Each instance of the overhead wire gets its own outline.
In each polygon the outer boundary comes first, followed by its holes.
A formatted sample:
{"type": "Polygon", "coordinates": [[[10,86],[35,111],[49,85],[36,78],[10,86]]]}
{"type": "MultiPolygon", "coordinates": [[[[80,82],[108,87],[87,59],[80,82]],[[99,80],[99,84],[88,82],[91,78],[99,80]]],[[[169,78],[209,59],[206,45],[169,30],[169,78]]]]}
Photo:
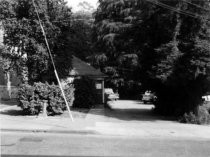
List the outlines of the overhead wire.
{"type": "Polygon", "coordinates": [[[90,19],[76,19],[62,20],[53,20],[48,22],[52,22],[55,23],[60,22],[66,22],[79,21],[94,21],[94,19],[92,18],[90,19]]]}
{"type": "Polygon", "coordinates": [[[210,10],[207,9],[202,7],[203,6],[198,5],[194,3],[192,3],[186,0],[181,0],[184,2],[192,5],[198,8],[202,9],[206,11],[210,11],[210,10]]]}
{"type": "Polygon", "coordinates": [[[188,16],[195,18],[198,18],[196,16],[192,15],[192,13],[184,11],[179,10],[173,7],[166,4],[160,2],[156,0],[157,1],[149,0],[145,0],[147,1],[154,4],[162,7],[166,9],[174,11],[188,16]]]}
{"type": "MultiPolygon", "coordinates": [[[[169,10],[171,10],[178,13],[188,16],[193,17],[191,18],[196,18],[196,20],[199,16],[200,18],[203,16],[196,14],[192,13],[192,12],[180,10],[181,9],[177,9],[173,7],[158,1],[150,0],[145,0],[147,1],[154,4],[169,10]]],[[[94,18],[86,19],[78,18],[80,19],[74,18],[76,19],[62,20],[56,20],[48,21],[54,23],[60,22],[64,22],[79,21],[94,21],[94,18]]],[[[189,2],[185,0],[182,0],[182,1],[195,6],[201,9],[208,11],[210,11],[210,10],[208,10],[200,6],[193,3],[189,2]]],[[[123,18],[116,18],[119,19],[125,19],[123,18]]],[[[41,21],[43,21],[42,19],[41,21]]]]}
{"type": "Polygon", "coordinates": [[[65,94],[63,89],[59,78],[58,75],[54,61],[52,55],[48,42],[45,31],[42,25],[38,11],[36,6],[34,0],[32,0],[33,5],[35,9],[36,14],[41,28],[45,41],[48,51],[48,53],[50,57],[54,70],[55,75],[58,82],[59,86],[61,90],[62,95],[64,99],[67,109],[69,113],[69,115],[72,121],[73,121],[73,117],[70,110],[65,94]]]}
{"type": "MultiPolygon", "coordinates": [[[[201,15],[195,14],[192,13],[187,11],[179,10],[173,7],[163,3],[157,1],[149,0],[145,0],[151,3],[159,6],[172,11],[185,15],[196,19],[201,18],[203,18],[201,15]]],[[[207,18],[206,20],[208,20],[207,18]]]]}

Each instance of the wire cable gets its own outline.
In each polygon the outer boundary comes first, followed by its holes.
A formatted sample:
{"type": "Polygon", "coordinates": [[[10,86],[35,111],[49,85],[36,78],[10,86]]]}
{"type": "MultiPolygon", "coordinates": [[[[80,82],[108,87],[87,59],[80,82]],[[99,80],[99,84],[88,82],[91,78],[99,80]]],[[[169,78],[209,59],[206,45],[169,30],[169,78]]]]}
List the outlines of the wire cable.
{"type": "MultiPolygon", "coordinates": [[[[200,18],[204,18],[200,15],[194,14],[190,12],[176,9],[176,8],[170,6],[160,2],[156,1],[155,2],[151,0],[145,0],[147,1],[154,4],[169,10],[182,14],[196,19],[200,18]]],[[[208,19],[205,20],[210,21],[208,19]]]]}
{"type": "MultiPolygon", "coordinates": [[[[71,22],[74,21],[72,22],[77,21],[90,21],[90,22],[95,20],[92,18],[90,19],[76,19],[62,20],[56,20],[48,21],[54,23],[65,22],[71,22]]],[[[40,20],[42,21],[46,21],[48,20],[40,20]]]]}
{"type": "Polygon", "coordinates": [[[73,118],[73,117],[70,110],[65,94],[63,89],[59,78],[58,75],[54,61],[52,55],[48,42],[46,35],[46,34],[43,27],[41,23],[40,17],[35,4],[34,0],[32,0],[35,10],[36,14],[38,18],[39,23],[44,37],[45,41],[48,51],[49,55],[53,65],[55,75],[57,80],[62,93],[62,95],[64,99],[67,109],[69,113],[69,115],[72,121],[74,121],[73,118]]]}
{"type": "Polygon", "coordinates": [[[192,5],[198,8],[202,9],[206,11],[210,11],[210,10],[207,9],[202,7],[203,6],[198,5],[194,3],[189,2],[186,0],[181,0],[184,2],[192,5]]]}
{"type": "Polygon", "coordinates": [[[191,17],[196,18],[198,18],[192,14],[192,13],[184,11],[182,11],[170,6],[160,2],[151,0],[145,0],[156,5],[160,6],[169,10],[177,12],[191,17]]]}

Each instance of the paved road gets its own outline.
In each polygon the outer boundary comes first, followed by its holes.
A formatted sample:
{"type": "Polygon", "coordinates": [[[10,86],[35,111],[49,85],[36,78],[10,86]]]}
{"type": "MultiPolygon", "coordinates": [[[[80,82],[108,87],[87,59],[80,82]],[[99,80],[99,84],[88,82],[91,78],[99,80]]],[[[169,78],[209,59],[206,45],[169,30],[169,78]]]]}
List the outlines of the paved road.
{"type": "Polygon", "coordinates": [[[1,148],[2,156],[46,156],[85,156],[83,157],[92,156],[105,156],[109,157],[118,156],[127,156],[160,157],[210,157],[210,141],[206,140],[179,139],[171,138],[157,138],[141,137],[113,136],[95,135],[63,134],[37,133],[24,133],[6,132],[2,132],[1,135],[1,148]]]}
{"type": "Polygon", "coordinates": [[[35,116],[25,116],[17,114],[19,113],[16,106],[13,110],[6,110],[0,113],[1,127],[4,131],[1,134],[1,153],[5,156],[35,156],[99,156],[132,156],[155,157],[205,157],[210,157],[210,126],[205,126],[185,124],[181,124],[175,121],[168,120],[163,117],[158,117],[151,112],[152,105],[144,105],[137,101],[118,101],[111,104],[111,109],[92,109],[87,113],[73,112],[75,120],[73,124],[67,117],[58,117],[38,118],[35,116]],[[39,129],[45,132],[37,132],[39,129]]]}

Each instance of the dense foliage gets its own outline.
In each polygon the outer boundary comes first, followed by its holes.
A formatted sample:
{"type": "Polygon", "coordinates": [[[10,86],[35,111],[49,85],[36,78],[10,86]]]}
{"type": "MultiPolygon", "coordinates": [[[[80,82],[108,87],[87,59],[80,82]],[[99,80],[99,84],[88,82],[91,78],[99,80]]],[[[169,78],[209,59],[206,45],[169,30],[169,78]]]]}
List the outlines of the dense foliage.
{"type": "MultiPolygon", "coordinates": [[[[94,15],[95,21],[93,25],[92,20],[92,16],[83,12],[79,12],[73,15],[63,0],[36,0],[36,4],[49,41],[50,46],[59,72],[59,76],[64,77],[68,74],[71,65],[70,61],[73,54],[84,60],[89,59],[95,67],[99,68],[110,77],[105,82],[105,87],[110,87],[119,92],[120,96],[127,97],[140,94],[141,90],[151,90],[157,94],[156,110],[160,113],[172,115],[189,115],[190,112],[197,117],[199,111],[198,108],[201,103],[201,96],[210,90],[210,1],[180,0],[167,1],[163,0],[99,0],[99,5],[94,15]]],[[[28,77],[30,82],[39,81],[54,81],[53,73],[40,27],[31,1],[25,0],[2,0],[0,3],[0,18],[4,31],[4,42],[5,46],[4,51],[1,51],[1,56],[8,58],[8,65],[16,67],[19,72],[28,71],[28,77]]],[[[75,106],[85,107],[92,107],[94,99],[89,89],[92,89],[87,80],[75,80],[75,88],[78,88],[77,100],[81,102],[75,102],[75,106]]],[[[92,8],[84,2],[81,6],[89,8],[92,8]]]]}
{"type": "Polygon", "coordinates": [[[97,104],[97,95],[94,81],[86,77],[83,77],[79,79],[75,79],[73,83],[75,88],[75,100],[73,104],[73,107],[78,108],[90,108],[97,104]]]}
{"type": "MultiPolygon", "coordinates": [[[[66,106],[60,90],[59,86],[55,85],[54,84],[50,85],[47,83],[35,83],[32,85],[26,84],[22,84],[20,88],[18,93],[19,97],[19,106],[23,109],[24,113],[31,115],[35,115],[38,114],[43,111],[43,102],[47,103],[47,114],[50,115],[61,114],[65,109],[66,111],[66,106]]],[[[72,85],[69,84],[65,86],[64,91],[66,95],[67,101],[69,104],[69,106],[72,106],[74,99],[74,89],[72,85]]]]}
{"type": "Polygon", "coordinates": [[[210,124],[210,102],[204,102],[204,104],[203,105],[198,107],[198,113],[196,114],[192,112],[188,113],[186,113],[182,116],[180,117],[179,121],[183,123],[199,124],[210,124]]]}
{"type": "MultiPolygon", "coordinates": [[[[47,80],[53,82],[55,79],[52,68],[51,62],[49,59],[48,53],[44,39],[32,1],[24,0],[0,0],[0,18],[4,33],[4,44],[7,50],[6,53],[2,54],[5,58],[9,58],[12,62],[12,66],[22,77],[27,75],[29,82],[43,81],[43,82],[47,80]]],[[[67,7],[65,0],[35,0],[36,6],[42,22],[55,62],[57,66],[60,77],[64,77],[68,72],[71,65],[71,53],[69,50],[69,34],[71,30],[71,23],[72,16],[71,9],[67,7]]]]}
{"type": "Polygon", "coordinates": [[[86,60],[88,56],[92,55],[93,51],[92,34],[93,21],[92,14],[89,12],[85,12],[79,11],[73,14],[73,20],[71,28],[72,28],[72,31],[70,35],[71,38],[70,43],[69,51],[71,51],[74,55],[75,56],[83,60],[86,60]]]}
{"type": "Polygon", "coordinates": [[[210,86],[210,21],[210,8],[209,1],[190,1],[186,2],[177,0],[171,1],[158,0],[154,1],[146,0],[100,0],[98,9],[95,14],[95,31],[97,35],[96,44],[99,53],[95,62],[100,68],[118,81],[122,80],[128,82],[128,80],[139,80],[145,89],[149,89],[156,92],[158,99],[156,106],[156,110],[163,114],[180,115],[191,111],[196,114],[197,108],[201,101],[201,96],[207,91],[210,86]]]}
{"type": "Polygon", "coordinates": [[[99,67],[111,78],[104,84],[111,87],[115,89],[118,88],[119,90],[120,96],[129,96],[133,96],[134,92],[138,93],[140,91],[133,88],[136,84],[140,84],[140,75],[139,70],[141,66],[139,60],[140,62],[140,51],[139,44],[135,43],[134,38],[137,38],[139,32],[137,26],[140,21],[139,19],[140,15],[138,12],[140,8],[136,9],[142,5],[137,0],[136,2],[123,0],[124,1],[118,1],[111,0],[109,1],[100,1],[99,6],[95,14],[95,31],[97,35],[96,44],[97,52],[99,52],[95,58],[94,64],[99,67]],[[128,87],[132,92],[127,92],[127,94],[122,94],[126,91],[123,90],[128,87]]]}

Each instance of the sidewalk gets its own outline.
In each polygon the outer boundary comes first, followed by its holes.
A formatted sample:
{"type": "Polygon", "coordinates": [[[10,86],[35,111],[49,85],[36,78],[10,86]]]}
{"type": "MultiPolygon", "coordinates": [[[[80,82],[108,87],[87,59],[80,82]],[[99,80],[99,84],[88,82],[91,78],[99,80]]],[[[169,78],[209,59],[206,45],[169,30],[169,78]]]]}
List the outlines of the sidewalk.
{"type": "Polygon", "coordinates": [[[158,117],[153,115],[150,109],[153,107],[150,105],[142,105],[137,102],[133,101],[118,101],[111,104],[111,109],[105,109],[101,108],[97,109],[92,109],[88,112],[72,111],[74,121],[73,123],[66,112],[63,116],[49,117],[23,116],[16,114],[7,114],[12,111],[17,113],[21,112],[19,107],[15,106],[14,105],[12,109],[6,110],[0,114],[1,126],[1,131],[10,131],[33,132],[63,133],[87,134],[104,135],[113,136],[136,137],[140,137],[157,138],[161,137],[170,138],[185,138],[206,139],[210,140],[210,125],[206,126],[187,124],[182,124],[175,121],[166,120],[162,117],[158,117]]]}
{"type": "Polygon", "coordinates": [[[67,112],[60,116],[53,116],[55,117],[49,116],[45,117],[39,116],[26,116],[22,114],[22,110],[16,105],[11,105],[13,106],[6,106],[3,108],[1,108],[0,116],[0,120],[1,124],[0,127],[2,131],[11,131],[32,132],[40,132],[61,133],[74,133],[89,134],[93,134],[95,133],[91,130],[87,130],[86,127],[94,125],[94,123],[86,121],[85,119],[86,113],[78,111],[71,111],[72,114],[74,118],[74,119],[73,123],[67,112]]]}

